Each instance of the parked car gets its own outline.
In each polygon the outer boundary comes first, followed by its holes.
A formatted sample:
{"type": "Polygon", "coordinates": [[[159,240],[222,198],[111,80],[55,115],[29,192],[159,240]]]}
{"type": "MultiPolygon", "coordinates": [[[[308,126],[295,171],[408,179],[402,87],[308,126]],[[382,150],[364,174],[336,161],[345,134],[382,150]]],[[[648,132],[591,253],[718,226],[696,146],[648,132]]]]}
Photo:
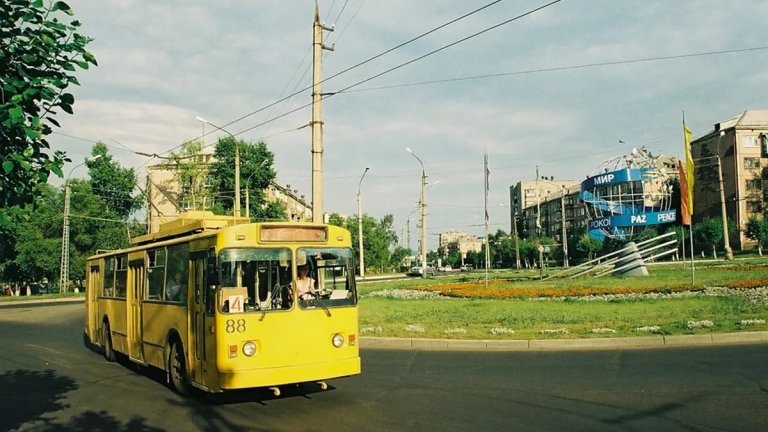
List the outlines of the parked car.
{"type": "Polygon", "coordinates": [[[468,272],[472,270],[473,268],[473,266],[471,265],[463,265],[460,267],[460,271],[464,272],[468,272]]]}
{"type": "Polygon", "coordinates": [[[425,274],[427,276],[431,276],[435,275],[436,271],[436,269],[432,266],[427,265],[426,269],[426,273],[424,273],[421,266],[413,266],[408,274],[412,276],[421,276],[425,274]]]}
{"type": "Polygon", "coordinates": [[[449,272],[452,271],[452,266],[448,265],[446,265],[444,266],[439,268],[439,271],[445,272],[449,272]]]}

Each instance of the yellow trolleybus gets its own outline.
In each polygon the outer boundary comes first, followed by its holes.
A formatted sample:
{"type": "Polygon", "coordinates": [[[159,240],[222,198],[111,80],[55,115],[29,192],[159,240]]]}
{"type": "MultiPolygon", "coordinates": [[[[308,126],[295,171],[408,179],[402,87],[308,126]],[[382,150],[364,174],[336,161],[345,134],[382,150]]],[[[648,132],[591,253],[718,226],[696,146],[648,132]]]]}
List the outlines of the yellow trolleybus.
{"type": "Polygon", "coordinates": [[[159,232],[133,239],[131,248],[94,255],[87,260],[86,335],[92,344],[102,347],[105,357],[112,362],[118,353],[139,364],[165,369],[171,387],[184,395],[193,387],[209,392],[269,386],[276,396],[280,394],[279,386],[293,383],[316,382],[325,390],[325,380],[359,374],[361,370],[358,343],[358,315],[353,256],[349,231],[334,226],[308,223],[248,223],[248,219],[214,215],[209,212],[190,212],[162,226],[159,232]],[[315,286],[307,293],[297,291],[297,269],[307,265],[315,286]]]}

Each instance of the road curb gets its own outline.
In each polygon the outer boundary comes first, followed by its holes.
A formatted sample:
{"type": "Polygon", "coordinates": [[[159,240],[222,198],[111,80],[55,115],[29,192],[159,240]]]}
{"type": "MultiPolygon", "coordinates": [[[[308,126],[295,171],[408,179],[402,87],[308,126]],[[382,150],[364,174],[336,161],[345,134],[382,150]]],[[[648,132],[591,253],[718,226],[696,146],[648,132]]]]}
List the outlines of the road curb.
{"type": "Polygon", "coordinates": [[[71,303],[84,302],[86,297],[57,298],[42,299],[20,300],[6,301],[0,302],[0,308],[7,307],[13,307],[33,305],[41,305],[61,303],[71,303]]]}
{"type": "Polygon", "coordinates": [[[768,331],[755,332],[661,336],[622,337],[618,338],[555,339],[507,340],[470,340],[448,339],[404,338],[360,337],[360,347],[366,349],[383,349],[433,351],[514,351],[589,350],[639,349],[656,348],[669,348],[691,346],[712,346],[768,343],[768,331]]]}

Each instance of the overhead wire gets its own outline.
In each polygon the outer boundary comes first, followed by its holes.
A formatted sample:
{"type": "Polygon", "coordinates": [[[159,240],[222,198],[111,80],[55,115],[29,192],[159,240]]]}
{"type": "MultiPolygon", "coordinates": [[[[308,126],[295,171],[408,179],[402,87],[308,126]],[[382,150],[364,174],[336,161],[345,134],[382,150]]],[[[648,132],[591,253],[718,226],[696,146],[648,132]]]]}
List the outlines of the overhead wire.
{"type": "MultiPolygon", "coordinates": [[[[483,34],[537,12],[564,0],[554,0],[546,4],[492,26],[431,51],[415,58],[385,70],[372,76],[357,82],[333,93],[327,93],[320,97],[322,101],[337,94],[341,94],[353,88],[389,73],[416,62],[483,34]]],[[[240,131],[236,135],[247,132],[299,111],[312,105],[312,102],[299,107],[240,131]]],[[[494,2],[465,15],[450,22],[450,24],[469,15],[497,3],[503,0],[498,0],[494,2]]],[[[380,56],[417,39],[416,38],[384,52],[380,56]]],[[[353,68],[348,68],[322,81],[326,81],[353,68]]],[[[449,24],[447,23],[424,34],[425,35],[449,24]]],[[[357,65],[361,65],[368,62],[377,57],[376,56],[357,65]]],[[[244,118],[245,116],[230,123],[231,124],[244,118]]]]}
{"type": "Polygon", "coordinates": [[[471,80],[476,80],[509,76],[579,69],[637,63],[680,59],[727,54],[746,52],[764,50],[768,50],[768,46],[757,47],[684,54],[612,61],[555,67],[533,69],[509,72],[459,77],[399,84],[385,86],[371,87],[347,91],[350,93],[382,90],[425,85],[447,83],[471,80]]]}
{"type": "MultiPolygon", "coordinates": [[[[324,83],[339,76],[373,61],[407,45],[425,37],[441,29],[453,24],[479,12],[505,0],[496,0],[462,15],[410,39],[358,63],[344,69],[320,81],[320,83],[324,83]]],[[[244,119],[261,112],[277,104],[295,96],[306,90],[311,89],[313,86],[309,86],[291,94],[229,122],[222,126],[225,128],[244,119]]],[[[298,109],[292,110],[285,114],[274,118],[268,121],[247,129],[238,133],[240,134],[273,121],[291,114],[309,105],[305,105],[298,109]]]]}

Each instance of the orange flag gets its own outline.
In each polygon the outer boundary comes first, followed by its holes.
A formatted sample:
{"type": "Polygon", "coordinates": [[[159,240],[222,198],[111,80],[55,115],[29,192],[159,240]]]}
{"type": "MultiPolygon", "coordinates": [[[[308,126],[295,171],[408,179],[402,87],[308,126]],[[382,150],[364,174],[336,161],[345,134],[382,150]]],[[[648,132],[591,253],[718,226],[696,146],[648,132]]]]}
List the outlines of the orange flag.
{"type": "Polygon", "coordinates": [[[692,207],[690,202],[689,185],[685,168],[682,161],[678,161],[680,191],[681,197],[681,205],[680,209],[682,225],[691,225],[691,213],[692,207]]]}

